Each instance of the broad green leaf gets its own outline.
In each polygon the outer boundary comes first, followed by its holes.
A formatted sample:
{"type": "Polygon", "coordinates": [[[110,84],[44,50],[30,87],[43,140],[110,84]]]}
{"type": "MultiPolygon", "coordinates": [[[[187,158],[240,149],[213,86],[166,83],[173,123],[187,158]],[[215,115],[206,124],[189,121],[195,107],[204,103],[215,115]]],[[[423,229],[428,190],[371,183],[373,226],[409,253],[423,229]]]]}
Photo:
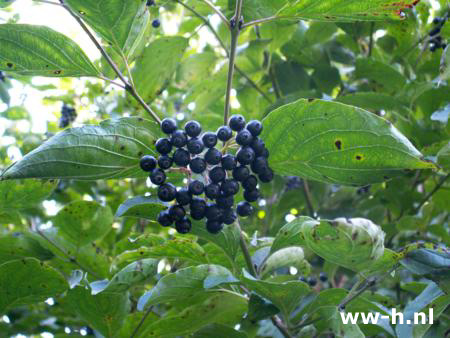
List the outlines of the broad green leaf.
{"type": "Polygon", "coordinates": [[[272,168],[280,175],[292,175],[329,183],[352,185],[366,185],[372,183],[381,182],[400,174],[406,169],[420,169],[435,168],[434,164],[424,161],[419,151],[389,122],[364,110],[338,103],[319,100],[299,100],[299,101],[283,106],[271,112],[267,118],[263,120],[264,128],[262,136],[271,154],[269,161],[272,168]]]}
{"type": "Polygon", "coordinates": [[[445,171],[450,172],[450,142],[442,148],[438,153],[437,155],[437,159],[439,166],[441,166],[445,171]]]}
{"type": "Polygon", "coordinates": [[[359,92],[347,95],[336,98],[336,101],[342,103],[359,107],[363,109],[379,111],[379,110],[396,111],[405,111],[406,107],[396,98],[390,95],[382,93],[376,92],[359,92]]]}
{"type": "Polygon", "coordinates": [[[14,2],[16,1],[14,0],[0,0],[0,8],[4,8],[9,6],[10,5],[14,2]]]}
{"type": "Polygon", "coordinates": [[[376,21],[390,19],[401,19],[405,16],[401,12],[406,9],[411,8],[418,2],[414,0],[409,0],[401,2],[394,2],[390,0],[370,0],[360,1],[338,0],[329,1],[301,0],[273,1],[271,0],[252,0],[245,1],[243,9],[246,20],[273,16],[277,16],[281,18],[292,19],[334,21],[376,21]]]}
{"type": "Polygon", "coordinates": [[[441,58],[440,67],[440,79],[443,81],[448,80],[450,77],[450,47],[448,46],[447,46],[442,54],[441,58]]]}
{"type": "Polygon", "coordinates": [[[0,211],[12,212],[15,210],[20,210],[30,208],[44,200],[48,197],[57,185],[57,181],[30,180],[18,181],[0,181],[0,211]]]}
{"type": "Polygon", "coordinates": [[[138,91],[143,98],[147,101],[151,101],[160,94],[171,79],[183,55],[185,50],[188,46],[188,39],[178,36],[160,38],[150,43],[145,49],[142,55],[136,60],[136,64],[133,70],[133,77],[138,91]]]}
{"type": "Polygon", "coordinates": [[[215,265],[200,265],[186,268],[179,270],[175,273],[169,274],[160,279],[154,288],[139,299],[138,307],[141,311],[145,307],[161,303],[167,303],[179,301],[190,297],[198,293],[215,287],[224,283],[233,283],[237,281],[230,271],[221,266],[215,265]]]}
{"type": "Polygon", "coordinates": [[[36,238],[34,234],[29,233],[25,232],[26,233],[16,233],[8,235],[4,235],[0,236],[0,264],[9,261],[17,259],[29,257],[33,257],[42,260],[49,260],[54,256],[52,252],[44,248],[36,238]]]}
{"type": "Polygon", "coordinates": [[[270,302],[267,301],[261,297],[254,293],[251,293],[249,301],[249,306],[247,318],[251,321],[255,322],[277,314],[280,310],[270,302]]]}
{"type": "Polygon", "coordinates": [[[213,292],[210,297],[201,303],[190,306],[181,311],[175,310],[170,312],[164,317],[157,321],[151,322],[144,324],[137,337],[164,337],[185,336],[198,330],[208,324],[234,324],[240,320],[243,315],[247,310],[247,299],[239,294],[224,292],[213,292]]]}
{"type": "Polygon", "coordinates": [[[131,117],[104,121],[97,126],[91,125],[68,129],[54,136],[3,172],[1,178],[6,179],[31,178],[59,178],[83,180],[90,180],[114,178],[142,177],[146,174],[139,168],[139,160],[144,154],[156,154],[153,145],[154,141],[159,138],[160,132],[156,123],[140,118],[131,117]]]}
{"type": "Polygon", "coordinates": [[[113,221],[113,215],[111,210],[108,206],[104,207],[96,202],[82,201],[77,201],[69,204],[59,211],[53,220],[54,225],[59,229],[59,233],[77,246],[82,246],[90,243],[102,237],[111,230],[111,228],[113,221]]]}
{"type": "Polygon", "coordinates": [[[244,270],[242,282],[251,290],[263,297],[271,301],[274,305],[280,309],[285,316],[287,316],[298,306],[300,301],[304,297],[311,291],[307,284],[300,281],[289,281],[281,283],[258,280],[251,276],[248,272],[244,270]]]}
{"type": "Polygon", "coordinates": [[[211,324],[202,328],[193,334],[191,338],[208,338],[212,337],[217,338],[244,338],[248,337],[246,333],[236,330],[228,326],[221,324],[211,324]]]}
{"type": "Polygon", "coordinates": [[[45,26],[37,26],[22,24],[0,24],[0,43],[2,47],[0,51],[0,70],[4,70],[17,73],[23,75],[34,75],[54,77],[64,77],[95,76],[99,75],[98,71],[78,45],[67,37],[45,26]]]}
{"type": "Polygon", "coordinates": [[[68,288],[68,284],[62,275],[57,271],[45,263],[41,262],[34,258],[25,258],[23,259],[10,261],[0,265],[0,313],[4,313],[6,309],[22,305],[32,304],[45,301],[47,298],[58,296],[68,288]]]}
{"type": "Polygon", "coordinates": [[[106,337],[113,337],[116,335],[130,310],[131,305],[127,293],[103,292],[96,295],[92,295],[89,289],[79,286],[68,292],[64,300],[64,304],[67,310],[74,312],[83,320],[106,337]]]}
{"type": "Polygon", "coordinates": [[[138,197],[130,198],[120,205],[116,213],[115,217],[132,217],[141,218],[149,220],[154,221],[156,220],[159,213],[164,210],[167,209],[167,205],[159,200],[151,197],[141,196],[138,197]]]}
{"type": "Polygon", "coordinates": [[[180,238],[175,238],[166,241],[163,243],[150,246],[143,246],[136,250],[125,251],[116,257],[116,264],[121,266],[125,263],[131,262],[138,259],[147,258],[177,258],[184,261],[184,260],[199,264],[209,263],[205,251],[199,244],[192,240],[180,238]]]}
{"type": "Polygon", "coordinates": [[[398,71],[393,67],[389,65],[382,62],[368,58],[366,59],[359,59],[356,61],[355,76],[358,78],[366,78],[375,82],[383,87],[383,89],[391,92],[393,91],[402,89],[406,83],[406,78],[398,71]]]}
{"type": "Polygon", "coordinates": [[[275,238],[273,243],[271,247],[271,254],[281,249],[292,246],[299,246],[304,245],[304,241],[301,236],[301,228],[300,224],[310,222],[312,225],[319,224],[319,221],[313,219],[305,216],[301,216],[293,221],[288,223],[281,228],[275,238]]]}
{"type": "Polygon", "coordinates": [[[137,47],[147,24],[149,21],[149,13],[146,7],[146,1],[142,0],[66,0],[67,4],[103,38],[106,44],[113,47],[118,53],[122,53],[127,56],[133,53],[137,47]]]}
{"type": "Polygon", "coordinates": [[[311,270],[311,266],[305,258],[303,248],[293,246],[291,247],[284,248],[275,252],[269,256],[260,269],[261,276],[266,276],[277,269],[284,267],[290,267],[292,266],[297,268],[300,274],[305,276],[309,275],[311,270]]]}
{"type": "Polygon", "coordinates": [[[348,323],[344,324],[341,317],[340,312],[338,308],[334,306],[328,307],[323,307],[320,312],[323,317],[326,318],[330,325],[331,330],[334,332],[337,337],[365,338],[366,337],[361,330],[357,324],[348,323]]]}

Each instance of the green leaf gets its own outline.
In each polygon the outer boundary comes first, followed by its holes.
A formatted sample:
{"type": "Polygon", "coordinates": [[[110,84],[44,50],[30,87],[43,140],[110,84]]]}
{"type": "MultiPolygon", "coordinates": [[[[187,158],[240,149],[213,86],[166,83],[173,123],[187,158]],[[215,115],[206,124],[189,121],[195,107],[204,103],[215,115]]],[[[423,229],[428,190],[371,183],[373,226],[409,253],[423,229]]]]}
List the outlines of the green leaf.
{"type": "Polygon", "coordinates": [[[171,311],[164,317],[157,321],[144,324],[137,337],[163,337],[184,336],[194,332],[206,325],[211,324],[234,324],[239,321],[243,315],[247,310],[247,299],[239,294],[224,292],[213,292],[211,296],[200,304],[196,304],[186,308],[182,311],[176,310],[171,311]]]}
{"type": "Polygon", "coordinates": [[[141,196],[138,197],[130,198],[120,205],[116,213],[115,217],[132,217],[141,218],[149,220],[154,221],[156,220],[159,213],[167,208],[167,204],[163,203],[159,200],[151,197],[141,196]]]}
{"type": "Polygon", "coordinates": [[[67,37],[45,26],[37,26],[22,24],[0,24],[0,43],[2,47],[0,51],[0,70],[14,72],[23,75],[33,75],[55,77],[64,77],[95,76],[100,75],[98,71],[86,55],[77,44],[67,37]]]}
{"type": "Polygon", "coordinates": [[[442,167],[445,171],[450,172],[450,142],[446,145],[438,152],[437,157],[438,164],[442,167]]]}
{"type": "Polygon", "coordinates": [[[84,201],[77,201],[69,204],[59,211],[53,220],[54,225],[59,229],[59,233],[77,246],[82,246],[90,243],[102,237],[111,230],[111,226],[113,222],[113,215],[111,210],[108,206],[104,207],[96,202],[84,201]]]}
{"type": "Polygon", "coordinates": [[[244,338],[248,337],[246,333],[236,330],[228,326],[221,324],[211,324],[202,328],[193,334],[191,338],[208,338],[212,337],[217,338],[244,338]]]}
{"type": "Polygon", "coordinates": [[[131,55],[135,50],[149,21],[149,13],[146,7],[146,1],[142,0],[130,0],[126,1],[120,0],[66,0],[66,3],[78,14],[80,18],[88,23],[105,41],[105,43],[113,47],[118,53],[122,53],[127,56],[131,55]]]}
{"type": "Polygon", "coordinates": [[[269,300],[282,311],[285,316],[288,316],[292,312],[302,299],[304,297],[311,291],[307,284],[300,281],[289,281],[281,283],[272,282],[260,280],[257,280],[244,270],[242,282],[251,290],[263,297],[269,300]]]}
{"type": "Polygon", "coordinates": [[[17,162],[2,173],[1,179],[36,178],[70,178],[80,180],[92,180],[113,178],[144,177],[145,173],[139,168],[139,159],[146,154],[156,154],[152,143],[160,136],[159,126],[155,123],[141,118],[132,117],[102,121],[99,126],[91,125],[67,129],[53,137],[25,156],[21,161],[17,162]]]}
{"type": "Polygon", "coordinates": [[[372,183],[381,182],[394,176],[402,174],[405,169],[420,169],[435,168],[434,164],[425,161],[418,150],[389,122],[364,110],[338,103],[319,100],[301,100],[281,107],[271,112],[267,118],[263,120],[264,130],[262,136],[271,154],[269,161],[272,168],[280,175],[292,175],[329,183],[352,185],[366,185],[372,183]]]}
{"type": "Polygon", "coordinates": [[[301,216],[293,221],[288,223],[281,228],[275,238],[272,244],[271,249],[271,253],[275,252],[281,249],[292,246],[300,246],[304,244],[304,241],[301,236],[301,227],[298,225],[308,222],[314,225],[319,223],[318,221],[306,216],[301,216]]]}
{"type": "Polygon", "coordinates": [[[32,304],[45,301],[47,298],[57,296],[64,292],[69,287],[63,276],[57,271],[45,263],[41,262],[34,258],[25,258],[23,259],[10,261],[0,265],[0,313],[5,313],[6,309],[22,305],[32,304]]]}
{"type": "Polygon", "coordinates": [[[393,91],[402,89],[406,83],[406,78],[398,71],[393,67],[385,63],[368,58],[363,59],[359,59],[356,61],[355,76],[358,78],[367,78],[374,81],[388,91],[393,91]]]}
{"type": "Polygon", "coordinates": [[[25,232],[26,233],[16,233],[8,235],[4,235],[0,236],[0,264],[9,261],[17,259],[29,257],[33,257],[42,260],[49,260],[54,256],[52,252],[44,248],[36,238],[34,234],[25,232]]]}
{"type": "Polygon", "coordinates": [[[359,92],[347,95],[336,98],[336,101],[342,103],[359,107],[365,109],[377,111],[381,110],[394,111],[405,111],[406,107],[396,98],[390,95],[382,93],[376,92],[359,92]]]}
{"type": "Polygon", "coordinates": [[[64,305],[79,316],[83,320],[106,337],[113,337],[116,335],[130,310],[130,302],[126,293],[103,292],[96,295],[92,295],[89,289],[79,286],[69,291],[64,300],[64,305]]]}
{"type": "Polygon", "coordinates": [[[244,14],[246,20],[274,16],[291,19],[334,21],[377,21],[389,19],[403,19],[402,10],[410,8],[418,2],[414,0],[409,0],[397,3],[390,0],[367,0],[363,1],[335,0],[332,1],[300,0],[275,1],[269,0],[252,0],[244,2],[243,6],[244,14]]]}
{"type": "Polygon", "coordinates": [[[14,2],[16,1],[14,0],[0,0],[0,8],[4,8],[9,6],[10,5],[14,2]]]}
{"type": "Polygon", "coordinates": [[[190,297],[198,293],[217,286],[224,283],[235,283],[237,280],[228,269],[218,265],[199,265],[181,269],[174,273],[167,275],[160,279],[156,285],[152,290],[140,298],[137,309],[141,310],[145,307],[161,303],[165,303],[176,302],[190,297]]]}
{"type": "Polygon", "coordinates": [[[136,64],[132,72],[137,89],[141,96],[147,101],[151,101],[160,94],[170,80],[180,62],[185,50],[188,46],[188,39],[178,36],[160,38],[150,43],[145,49],[142,55],[136,60],[136,64]]]}
{"type": "Polygon", "coordinates": [[[247,317],[250,321],[255,322],[277,314],[280,310],[270,302],[267,301],[253,292],[250,296],[248,313],[247,317]]]}
{"type": "Polygon", "coordinates": [[[284,267],[296,267],[301,275],[309,275],[311,270],[311,266],[305,258],[303,248],[293,246],[291,247],[284,248],[275,252],[269,256],[260,269],[261,276],[266,276],[277,269],[284,267]]]}
{"type": "Polygon", "coordinates": [[[0,181],[0,211],[6,211],[10,212],[17,210],[27,209],[32,207],[44,200],[48,197],[57,185],[57,181],[29,180],[17,182],[9,181],[0,181]]]}

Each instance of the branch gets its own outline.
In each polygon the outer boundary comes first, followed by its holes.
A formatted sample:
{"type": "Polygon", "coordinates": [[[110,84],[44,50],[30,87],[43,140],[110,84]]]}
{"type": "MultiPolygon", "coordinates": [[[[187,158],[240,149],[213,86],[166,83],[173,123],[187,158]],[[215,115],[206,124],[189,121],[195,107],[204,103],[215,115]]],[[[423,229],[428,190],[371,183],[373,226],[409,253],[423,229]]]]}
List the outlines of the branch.
{"type": "Polygon", "coordinates": [[[142,326],[147,318],[150,314],[152,312],[153,306],[150,306],[138,324],[131,335],[130,338],[134,338],[137,334],[139,330],[142,326]]]}
{"type": "Polygon", "coordinates": [[[239,231],[240,235],[240,246],[244,256],[246,263],[248,269],[251,275],[256,278],[258,277],[256,269],[252,262],[250,253],[241,228],[238,219],[235,223],[239,231]]]}
{"type": "Polygon", "coordinates": [[[309,187],[308,181],[305,179],[303,179],[303,190],[305,198],[309,213],[312,218],[316,218],[316,214],[313,206],[312,199],[309,187]]]}
{"type": "Polygon", "coordinates": [[[272,323],[276,326],[285,338],[291,338],[293,337],[290,333],[287,328],[281,320],[277,315],[275,315],[271,317],[271,319],[272,323]]]}
{"type": "Polygon", "coordinates": [[[208,0],[202,0],[205,4],[209,6],[220,18],[225,24],[228,28],[229,30],[230,28],[230,24],[228,20],[222,12],[212,3],[208,0]]]}
{"type": "Polygon", "coordinates": [[[65,4],[64,0],[59,0],[62,7],[68,11],[86,33],[108,63],[112,68],[119,78],[124,84],[126,89],[142,106],[151,116],[158,124],[161,124],[161,121],[157,114],[151,109],[139,95],[136,90],[134,86],[130,85],[118,67],[111,58],[94,36],[86,25],[81,19],[70,7],[65,4]]]}
{"type": "Polygon", "coordinates": [[[416,212],[418,212],[423,205],[442,187],[446,181],[450,176],[450,174],[447,174],[446,176],[441,179],[441,180],[427,196],[426,194],[426,196],[414,210],[416,212]]]}

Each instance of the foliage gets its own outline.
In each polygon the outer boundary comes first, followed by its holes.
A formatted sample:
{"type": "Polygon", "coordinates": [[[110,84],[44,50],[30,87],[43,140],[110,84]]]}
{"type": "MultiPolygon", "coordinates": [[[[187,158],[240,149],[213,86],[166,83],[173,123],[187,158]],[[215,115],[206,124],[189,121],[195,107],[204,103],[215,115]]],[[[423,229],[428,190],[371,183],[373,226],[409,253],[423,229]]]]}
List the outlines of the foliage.
{"type": "MultiPolygon", "coordinates": [[[[52,334],[58,338],[68,333],[113,337],[367,337],[443,337],[450,324],[447,309],[450,303],[449,156],[449,49],[450,27],[448,2],[370,0],[362,1],[332,0],[227,0],[32,1],[35,8],[57,10],[61,17],[79,24],[78,36],[88,37],[100,53],[97,60],[79,46],[78,41],[44,25],[21,24],[20,1],[0,0],[0,41],[0,329],[1,336],[52,334]],[[260,186],[263,196],[253,217],[243,218],[214,235],[207,232],[202,222],[195,222],[190,235],[177,235],[174,229],[157,226],[156,216],[170,204],[158,202],[155,189],[138,165],[142,155],[156,155],[155,142],[161,135],[159,124],[164,117],[176,117],[181,125],[194,118],[207,130],[216,130],[225,121],[228,115],[238,113],[264,122],[262,137],[270,152],[269,162],[276,175],[274,182],[260,186]],[[392,307],[411,320],[415,312],[434,308],[434,324],[342,324],[340,312],[389,313],[392,307]],[[25,92],[38,92],[51,118],[15,98],[22,87],[25,92]],[[33,132],[37,117],[46,121],[46,133],[33,132]],[[58,125],[60,106],[72,116],[58,125]]],[[[167,181],[182,186],[187,171],[171,171],[167,181]]],[[[226,144],[230,152],[237,151],[233,144],[226,144]]]]}

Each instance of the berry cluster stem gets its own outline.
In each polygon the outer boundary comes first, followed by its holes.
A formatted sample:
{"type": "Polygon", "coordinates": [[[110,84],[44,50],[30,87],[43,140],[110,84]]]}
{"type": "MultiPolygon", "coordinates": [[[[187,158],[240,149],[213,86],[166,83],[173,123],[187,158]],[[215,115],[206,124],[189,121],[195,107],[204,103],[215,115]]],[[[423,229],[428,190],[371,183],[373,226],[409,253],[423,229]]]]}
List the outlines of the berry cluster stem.
{"type": "Polygon", "coordinates": [[[225,102],[224,121],[224,125],[227,125],[230,109],[231,93],[233,77],[234,73],[238,40],[241,28],[241,24],[240,21],[242,12],[242,8],[243,0],[237,0],[235,14],[233,18],[231,19],[230,24],[231,40],[229,58],[229,68],[228,73],[226,95],[225,102]]]}
{"type": "MultiPolygon", "coordinates": [[[[138,101],[141,105],[150,115],[158,124],[161,124],[161,120],[158,116],[145,102],[140,96],[137,92],[135,87],[131,84],[127,80],[118,67],[106,51],[95,37],[81,18],[66,4],[64,0],[59,0],[61,5],[64,9],[68,11],[86,33],[90,39],[94,44],[108,63],[112,68],[117,75],[119,79],[123,82],[125,86],[125,90],[138,101]]],[[[105,78],[99,77],[103,79],[105,78]]]]}

